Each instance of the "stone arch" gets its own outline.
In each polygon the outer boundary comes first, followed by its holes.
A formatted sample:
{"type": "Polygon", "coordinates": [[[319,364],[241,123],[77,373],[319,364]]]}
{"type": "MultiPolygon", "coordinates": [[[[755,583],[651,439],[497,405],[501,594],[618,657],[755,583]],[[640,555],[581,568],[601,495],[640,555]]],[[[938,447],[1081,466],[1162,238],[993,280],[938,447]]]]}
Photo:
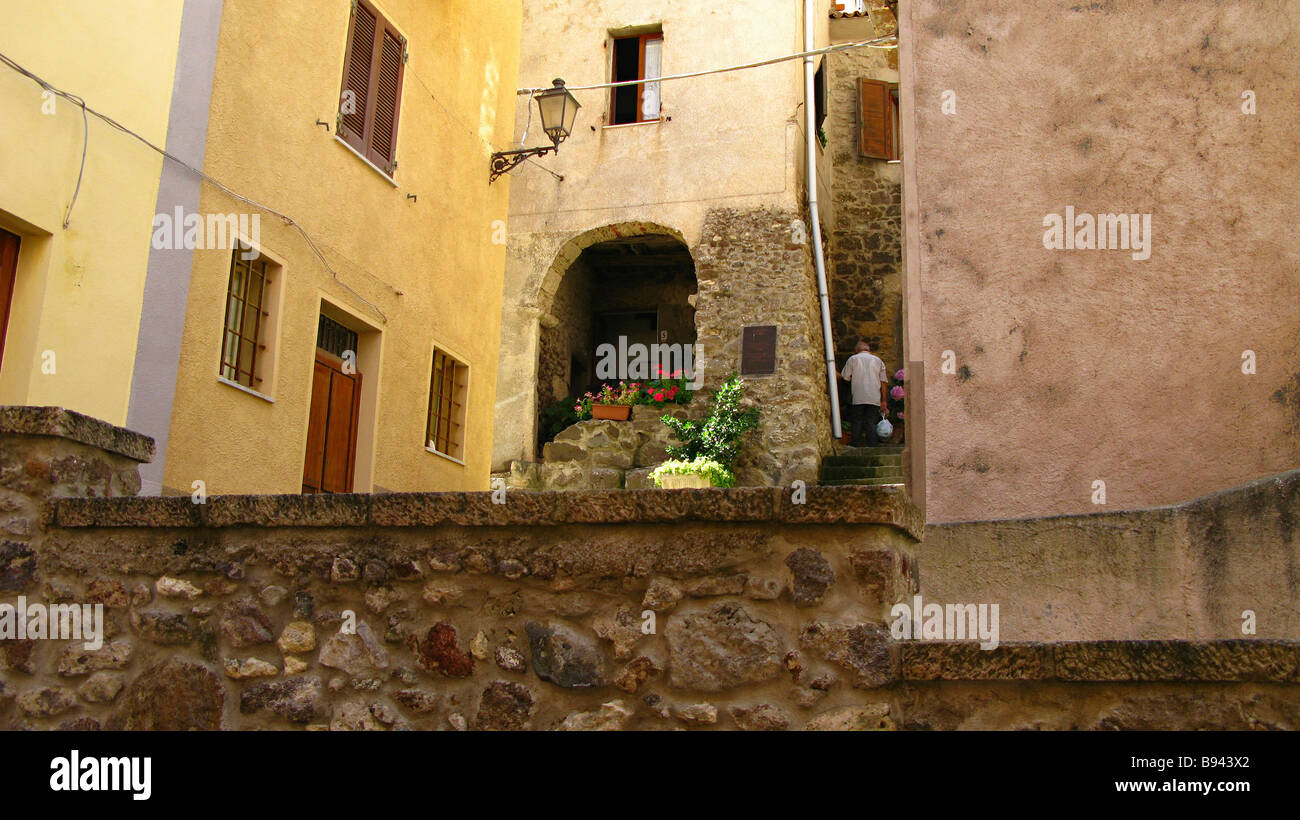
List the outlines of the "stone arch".
{"type": "Polygon", "coordinates": [[[689,243],[681,231],[658,223],[646,221],[629,221],[610,224],[587,230],[572,237],[558,249],[549,267],[540,274],[534,287],[530,288],[530,306],[540,315],[549,313],[556,293],[568,269],[586,248],[609,240],[656,234],[674,237],[689,249],[689,243]]]}
{"type": "Polygon", "coordinates": [[[539,271],[536,304],[538,326],[534,378],[535,448],[550,438],[565,421],[564,415],[573,398],[611,379],[600,373],[596,351],[609,344],[624,350],[624,342],[634,350],[640,345],[693,345],[697,337],[694,302],[698,287],[694,257],[682,232],[653,222],[625,222],[596,227],[566,241],[544,271],[539,271]]]}
{"type": "Polygon", "coordinates": [[[512,461],[533,462],[538,457],[539,417],[542,410],[539,387],[542,383],[539,358],[546,343],[546,333],[558,325],[556,299],[572,266],[588,248],[605,242],[654,236],[667,237],[678,241],[694,261],[693,248],[683,231],[658,222],[630,220],[610,223],[579,232],[562,241],[547,264],[544,252],[538,253],[532,269],[520,282],[514,294],[507,293],[507,304],[503,316],[503,342],[507,335],[513,335],[513,344],[502,344],[498,368],[497,399],[494,414],[493,470],[510,470],[512,461]]]}

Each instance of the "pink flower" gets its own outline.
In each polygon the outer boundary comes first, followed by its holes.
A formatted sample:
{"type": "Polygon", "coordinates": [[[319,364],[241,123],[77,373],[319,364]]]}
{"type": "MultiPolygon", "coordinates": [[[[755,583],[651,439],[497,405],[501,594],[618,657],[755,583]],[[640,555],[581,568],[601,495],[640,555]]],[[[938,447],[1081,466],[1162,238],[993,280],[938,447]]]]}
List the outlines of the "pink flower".
{"type": "Polygon", "coordinates": [[[904,418],[904,414],[901,411],[897,413],[897,418],[901,420],[904,418]]]}
{"type": "Polygon", "coordinates": [[[900,385],[898,386],[894,386],[889,392],[890,397],[897,400],[900,400],[904,398],[904,388],[900,385]]]}
{"type": "Polygon", "coordinates": [[[895,379],[901,381],[905,381],[905,369],[899,369],[895,375],[895,379]]]}

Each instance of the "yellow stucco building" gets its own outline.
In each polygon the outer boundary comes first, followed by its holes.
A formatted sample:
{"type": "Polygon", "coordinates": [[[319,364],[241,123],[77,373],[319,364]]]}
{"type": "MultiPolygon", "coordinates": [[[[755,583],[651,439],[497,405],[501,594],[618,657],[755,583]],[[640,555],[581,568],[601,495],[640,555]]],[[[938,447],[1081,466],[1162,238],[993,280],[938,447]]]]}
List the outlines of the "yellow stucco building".
{"type": "Polygon", "coordinates": [[[125,0],[115,3],[7,3],[0,33],[0,51],[12,64],[0,65],[0,232],[0,404],[58,405],[121,425],[127,418],[143,289],[149,258],[149,231],[156,204],[163,156],[93,116],[84,123],[80,107],[16,70],[20,66],[53,87],[82,96],[89,105],[160,146],[168,139],[169,107],[176,67],[182,13],[181,4],[156,0],[125,0]]]}
{"type": "MultiPolygon", "coordinates": [[[[95,81],[144,109],[109,112],[178,158],[173,162],[122,135],[119,139],[153,166],[117,170],[139,187],[126,202],[88,174],[78,207],[107,222],[118,253],[97,250],[123,271],[84,311],[66,298],[21,302],[19,354],[5,354],[0,401],[17,404],[60,404],[152,435],[159,455],[142,470],[146,493],[263,493],[487,489],[489,476],[509,179],[487,182],[490,154],[512,146],[521,8],[518,1],[486,5],[465,0],[328,0],[192,2],[138,2],[141,11],[173,8],[169,43],[158,19],[147,38],[126,26],[99,45],[81,44],[89,72],[125,38],[160,53],[127,90],[111,65],[95,81]],[[82,365],[90,372],[61,389],[32,387],[49,333],[29,343],[31,315],[43,325],[63,325],[97,361],[85,365],[59,352],[59,372],[82,365]]],[[[62,188],[15,161],[3,196],[22,188],[35,204],[0,200],[0,209],[74,244],[73,235],[58,230],[63,205],[49,201],[62,188]]],[[[63,70],[56,81],[96,105],[95,84],[63,70]]],[[[39,86],[10,73],[2,106],[16,105],[14,86],[39,100],[39,86]]],[[[55,136],[66,146],[74,109],[65,105],[55,136]]],[[[76,295],[75,267],[68,261],[61,286],[76,295]]],[[[76,165],[70,144],[49,165],[76,165]]],[[[32,52],[33,70],[62,61],[32,52]]],[[[18,294],[30,277],[20,265],[18,294]]]]}

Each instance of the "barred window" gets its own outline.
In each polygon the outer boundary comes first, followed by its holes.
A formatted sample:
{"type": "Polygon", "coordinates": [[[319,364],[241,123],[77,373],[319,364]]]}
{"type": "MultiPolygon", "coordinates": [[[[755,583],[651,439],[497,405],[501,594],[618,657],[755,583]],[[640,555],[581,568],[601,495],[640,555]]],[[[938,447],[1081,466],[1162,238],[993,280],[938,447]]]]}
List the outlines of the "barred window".
{"type": "Polygon", "coordinates": [[[269,298],[268,292],[271,285],[270,264],[260,253],[256,259],[243,259],[253,249],[249,246],[237,241],[233,250],[224,320],[221,363],[219,373],[223,378],[260,392],[262,365],[262,355],[267,348],[262,339],[269,314],[266,309],[269,298]]]}
{"type": "Polygon", "coordinates": [[[350,351],[355,363],[358,347],[358,336],[357,332],[322,314],[319,318],[318,325],[317,347],[341,359],[345,358],[350,351]]]}
{"type": "Polygon", "coordinates": [[[426,437],[427,446],[438,453],[459,460],[464,460],[465,405],[467,393],[468,367],[441,350],[435,349],[433,359],[426,437]]]}

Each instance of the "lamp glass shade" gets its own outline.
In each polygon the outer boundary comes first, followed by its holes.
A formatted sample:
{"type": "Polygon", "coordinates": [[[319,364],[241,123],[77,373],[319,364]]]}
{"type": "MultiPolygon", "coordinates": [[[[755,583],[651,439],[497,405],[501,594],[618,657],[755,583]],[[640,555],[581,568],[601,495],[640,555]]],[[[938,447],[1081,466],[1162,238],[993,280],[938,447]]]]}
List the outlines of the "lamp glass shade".
{"type": "Polygon", "coordinates": [[[540,93],[536,97],[544,132],[557,144],[561,142],[571,134],[576,118],[576,114],[580,105],[570,92],[565,89],[562,81],[556,80],[554,88],[540,93]]]}

